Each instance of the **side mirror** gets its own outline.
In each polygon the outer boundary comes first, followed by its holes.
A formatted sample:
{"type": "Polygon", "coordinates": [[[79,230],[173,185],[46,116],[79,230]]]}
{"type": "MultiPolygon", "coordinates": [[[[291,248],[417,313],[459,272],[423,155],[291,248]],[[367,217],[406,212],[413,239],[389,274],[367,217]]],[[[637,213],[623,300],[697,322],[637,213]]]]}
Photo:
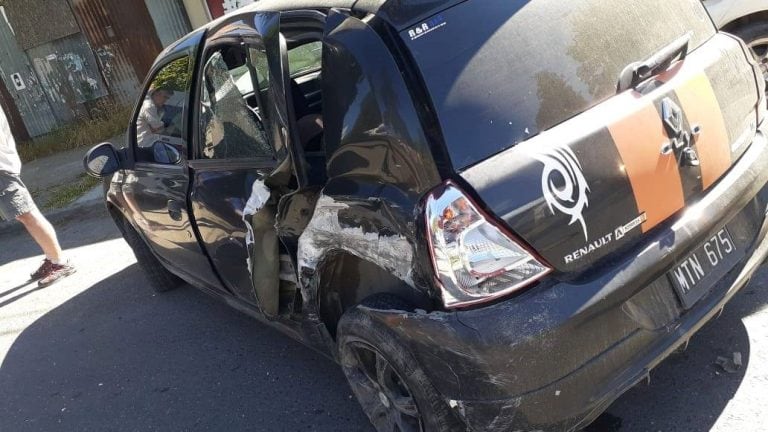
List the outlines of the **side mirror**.
{"type": "Polygon", "coordinates": [[[104,178],[120,170],[120,158],[117,150],[110,142],[104,142],[90,149],[86,154],[84,160],[85,171],[90,175],[97,178],[104,178]]]}
{"type": "Polygon", "coordinates": [[[181,161],[181,152],[173,145],[169,143],[161,141],[156,141],[152,147],[154,162],[161,164],[175,165],[181,161]]]}

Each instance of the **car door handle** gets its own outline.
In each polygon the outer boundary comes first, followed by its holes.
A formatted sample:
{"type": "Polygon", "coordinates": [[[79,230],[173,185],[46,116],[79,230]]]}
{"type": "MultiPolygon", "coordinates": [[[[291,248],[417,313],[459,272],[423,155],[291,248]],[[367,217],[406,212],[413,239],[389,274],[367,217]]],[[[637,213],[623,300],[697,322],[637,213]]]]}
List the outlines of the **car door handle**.
{"type": "Polygon", "coordinates": [[[168,213],[173,220],[177,221],[181,221],[183,217],[183,213],[184,207],[182,203],[178,201],[174,200],[169,200],[167,204],[168,208],[168,213]]]}

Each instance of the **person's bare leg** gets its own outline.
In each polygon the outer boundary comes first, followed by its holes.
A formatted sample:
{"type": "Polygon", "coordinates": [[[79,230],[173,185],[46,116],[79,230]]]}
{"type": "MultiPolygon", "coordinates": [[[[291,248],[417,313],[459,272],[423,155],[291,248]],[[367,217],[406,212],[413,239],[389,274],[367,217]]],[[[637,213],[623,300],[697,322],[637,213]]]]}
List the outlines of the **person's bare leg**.
{"type": "Polygon", "coordinates": [[[30,234],[41,248],[45,254],[47,259],[55,263],[63,263],[64,257],[54,229],[48,220],[36,209],[17,217],[17,220],[22,223],[30,234]]]}

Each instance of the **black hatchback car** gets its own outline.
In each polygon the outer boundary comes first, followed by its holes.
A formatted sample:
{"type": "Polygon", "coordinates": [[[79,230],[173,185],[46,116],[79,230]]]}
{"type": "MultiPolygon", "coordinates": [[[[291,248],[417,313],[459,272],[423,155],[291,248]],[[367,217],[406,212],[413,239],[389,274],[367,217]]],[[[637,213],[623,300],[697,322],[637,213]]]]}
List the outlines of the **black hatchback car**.
{"type": "Polygon", "coordinates": [[[357,398],[377,430],[573,430],[586,425],[712,318],[747,283],[768,252],[768,148],[763,76],[742,41],[716,30],[699,0],[482,0],[264,0],[199,29],[163,52],[152,69],[122,150],[105,143],[91,150],[84,161],[90,173],[105,178],[107,206],[155,288],[164,291],[187,281],[339,361],[357,398]]]}

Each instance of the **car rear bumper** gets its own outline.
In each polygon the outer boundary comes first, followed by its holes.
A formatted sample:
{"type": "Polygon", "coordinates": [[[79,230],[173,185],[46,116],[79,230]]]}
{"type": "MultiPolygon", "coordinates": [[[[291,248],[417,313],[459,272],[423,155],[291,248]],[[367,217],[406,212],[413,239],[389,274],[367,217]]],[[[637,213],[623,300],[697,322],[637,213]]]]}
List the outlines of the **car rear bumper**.
{"type": "Polygon", "coordinates": [[[480,309],[439,313],[399,313],[371,310],[371,314],[398,334],[414,354],[438,391],[472,430],[494,431],[541,429],[573,430],[589,423],[621,394],[648,375],[651,370],[721,310],[732,296],[744,286],[768,255],[767,223],[768,201],[768,144],[762,133],[728,174],[700,201],[671,223],[654,231],[643,245],[602,266],[597,274],[575,281],[562,280],[540,285],[519,296],[480,309]],[[726,224],[741,254],[739,261],[691,309],[683,310],[666,273],[726,224]]]}
{"type": "MultiPolygon", "coordinates": [[[[714,287],[713,292],[682,317],[664,328],[639,330],[563,378],[534,391],[510,399],[494,400],[455,401],[452,405],[456,406],[460,415],[472,430],[503,431],[523,427],[538,429],[579,430],[589,424],[622,394],[639,382],[649,377],[649,372],[682,344],[686,343],[702,326],[719,313],[730,299],[749,282],[752,275],[768,255],[768,240],[765,234],[768,227],[763,226],[760,238],[750,256],[714,287]]],[[[559,357],[559,353],[555,351],[550,354],[559,357]]]]}

